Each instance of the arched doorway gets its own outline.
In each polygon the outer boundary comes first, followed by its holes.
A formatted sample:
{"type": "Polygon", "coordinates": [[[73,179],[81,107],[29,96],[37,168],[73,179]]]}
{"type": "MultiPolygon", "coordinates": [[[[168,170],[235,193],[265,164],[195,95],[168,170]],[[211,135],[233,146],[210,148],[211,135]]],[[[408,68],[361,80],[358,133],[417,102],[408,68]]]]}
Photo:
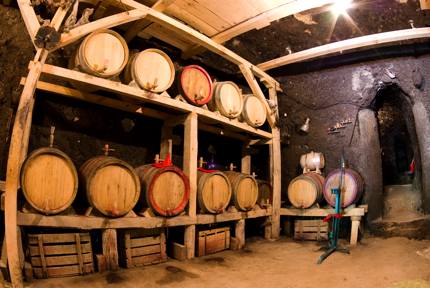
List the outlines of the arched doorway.
{"type": "Polygon", "coordinates": [[[422,181],[421,160],[420,153],[412,106],[408,97],[397,85],[389,85],[379,90],[372,105],[372,109],[376,112],[381,152],[383,183],[384,188],[383,197],[383,218],[387,220],[406,221],[420,216],[420,212],[422,209],[422,181]]]}

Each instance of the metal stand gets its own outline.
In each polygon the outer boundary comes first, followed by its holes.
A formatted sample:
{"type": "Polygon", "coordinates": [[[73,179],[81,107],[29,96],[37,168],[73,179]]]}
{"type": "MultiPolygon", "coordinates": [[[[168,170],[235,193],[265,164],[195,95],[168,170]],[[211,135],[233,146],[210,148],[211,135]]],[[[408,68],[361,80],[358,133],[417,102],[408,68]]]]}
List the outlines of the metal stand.
{"type": "Polygon", "coordinates": [[[327,247],[325,247],[325,252],[318,258],[317,264],[320,264],[329,256],[335,251],[347,254],[349,254],[349,249],[345,247],[338,247],[338,237],[340,225],[341,215],[341,189],[343,185],[343,181],[345,169],[345,160],[342,154],[341,163],[341,172],[340,183],[339,188],[334,188],[330,191],[335,195],[335,214],[331,214],[326,217],[323,221],[328,221],[331,217],[332,221],[332,230],[329,235],[329,243],[327,247]]]}

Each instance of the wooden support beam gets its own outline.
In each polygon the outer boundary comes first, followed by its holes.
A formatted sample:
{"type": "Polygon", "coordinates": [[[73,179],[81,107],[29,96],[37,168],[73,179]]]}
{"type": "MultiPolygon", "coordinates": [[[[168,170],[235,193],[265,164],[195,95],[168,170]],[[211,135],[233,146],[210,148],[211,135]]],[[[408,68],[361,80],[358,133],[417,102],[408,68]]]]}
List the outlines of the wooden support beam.
{"type": "Polygon", "coordinates": [[[265,71],[290,64],[329,55],[335,53],[344,53],[347,51],[359,48],[369,48],[386,43],[391,43],[400,41],[424,38],[430,38],[430,28],[416,28],[412,29],[406,29],[369,35],[336,42],[316,47],[277,58],[257,65],[261,69],[265,71]]]}
{"type": "Polygon", "coordinates": [[[30,0],[18,0],[17,2],[22,16],[26,27],[30,37],[33,42],[37,32],[40,28],[40,24],[37,18],[37,17],[30,0]]]}
{"type": "MultiPolygon", "coordinates": [[[[268,10],[254,17],[244,21],[215,35],[211,39],[217,43],[223,43],[239,35],[255,29],[261,29],[280,19],[308,10],[320,7],[325,5],[332,4],[335,0],[314,0],[310,1],[306,0],[291,0],[270,10],[268,10]]],[[[186,59],[202,52],[205,50],[202,46],[195,45],[182,53],[182,57],[186,59]]]]}
{"type": "MultiPolygon", "coordinates": [[[[124,37],[127,43],[129,42],[140,32],[147,27],[153,23],[147,19],[143,19],[138,21],[131,26],[126,33],[124,37]]],[[[151,8],[157,11],[162,12],[167,9],[170,5],[174,3],[176,0],[158,0],[156,3],[151,6],[151,8]]]]}
{"type": "Polygon", "coordinates": [[[235,223],[235,236],[237,243],[236,249],[242,249],[245,245],[245,221],[243,218],[235,223]]]}
{"type": "Polygon", "coordinates": [[[115,271],[119,269],[118,258],[118,253],[117,234],[117,230],[115,229],[106,229],[102,231],[102,245],[103,255],[105,259],[106,263],[106,269],[109,271],[115,271]]]}
{"type": "Polygon", "coordinates": [[[77,27],[72,29],[68,32],[62,33],[60,42],[51,52],[72,43],[89,34],[95,31],[102,29],[106,29],[137,20],[144,18],[147,14],[147,11],[142,10],[138,9],[134,9],[129,11],[123,12],[117,14],[102,18],[98,20],[77,27]]]}
{"type": "Polygon", "coordinates": [[[267,115],[267,120],[272,128],[276,126],[276,120],[273,114],[259,85],[254,76],[250,67],[242,64],[239,67],[243,75],[251,89],[254,95],[259,98],[262,102],[266,109],[267,115]]]}
{"type": "Polygon", "coordinates": [[[165,122],[162,128],[161,134],[160,149],[160,158],[162,159],[166,159],[167,155],[171,155],[169,156],[172,157],[172,139],[173,135],[172,126],[168,124],[170,123],[165,122]]]}
{"type": "MultiPolygon", "coordinates": [[[[184,146],[183,169],[184,173],[188,176],[190,183],[190,195],[188,207],[188,215],[195,219],[196,215],[197,182],[198,142],[198,115],[195,113],[190,113],[186,119],[184,125],[184,146]]],[[[187,259],[193,258],[195,253],[195,225],[190,225],[185,228],[184,243],[187,249],[187,259]]]]}

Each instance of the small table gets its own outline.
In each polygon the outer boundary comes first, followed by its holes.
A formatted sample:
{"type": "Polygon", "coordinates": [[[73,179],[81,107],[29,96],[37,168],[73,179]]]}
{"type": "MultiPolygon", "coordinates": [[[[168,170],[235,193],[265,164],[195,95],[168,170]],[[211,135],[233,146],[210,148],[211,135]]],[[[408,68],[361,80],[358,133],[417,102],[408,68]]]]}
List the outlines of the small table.
{"type": "MultiPolygon", "coordinates": [[[[358,235],[358,231],[360,226],[361,218],[367,213],[368,209],[368,205],[361,205],[357,207],[353,205],[346,208],[342,210],[342,217],[351,217],[351,227],[350,246],[357,246],[358,235]]],[[[308,217],[325,217],[330,214],[335,214],[334,208],[316,208],[300,209],[292,207],[288,208],[280,208],[280,215],[283,216],[308,217]]]]}

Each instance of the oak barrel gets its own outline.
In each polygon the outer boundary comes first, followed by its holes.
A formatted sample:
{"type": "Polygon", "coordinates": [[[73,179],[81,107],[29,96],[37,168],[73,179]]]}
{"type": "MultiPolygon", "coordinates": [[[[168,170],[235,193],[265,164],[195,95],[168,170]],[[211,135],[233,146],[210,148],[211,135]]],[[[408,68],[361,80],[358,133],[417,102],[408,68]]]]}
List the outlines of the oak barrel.
{"type": "Polygon", "coordinates": [[[255,178],[251,175],[236,172],[232,171],[224,171],[225,174],[228,178],[232,186],[232,201],[235,206],[238,210],[247,211],[253,209],[257,201],[258,197],[258,184],[255,178]]]}
{"type": "Polygon", "coordinates": [[[230,202],[232,193],[231,185],[229,180],[225,174],[219,171],[210,172],[206,172],[198,171],[198,203],[201,210],[205,213],[215,213],[213,214],[221,213],[224,211],[230,202]]]}
{"type": "Polygon", "coordinates": [[[197,65],[191,65],[184,67],[179,71],[178,82],[180,94],[190,103],[194,105],[201,106],[208,103],[212,97],[212,81],[208,73],[201,67],[197,65]]]}
{"type": "Polygon", "coordinates": [[[294,207],[299,208],[308,208],[315,204],[320,202],[323,198],[323,193],[324,177],[316,173],[309,173],[303,174],[293,179],[290,183],[288,187],[288,196],[289,200],[294,207]]]}
{"type": "Polygon", "coordinates": [[[244,102],[243,109],[241,115],[243,119],[249,125],[253,127],[259,127],[263,125],[265,123],[267,115],[265,106],[264,105],[260,99],[253,95],[246,95],[244,98],[244,102]]]}
{"type": "Polygon", "coordinates": [[[300,164],[302,168],[313,170],[319,170],[325,167],[325,159],[323,154],[319,152],[310,151],[312,152],[305,154],[301,155],[300,160],[300,164]]]}
{"type": "MultiPolygon", "coordinates": [[[[341,205],[343,208],[347,207],[356,202],[361,198],[363,192],[364,186],[364,182],[360,174],[354,170],[347,168],[346,167],[345,171],[343,183],[341,191],[341,205]]],[[[341,173],[341,169],[336,169],[328,174],[325,181],[323,193],[327,203],[333,207],[335,206],[335,195],[331,193],[331,189],[339,187],[339,181],[341,173]]]]}
{"type": "Polygon", "coordinates": [[[140,202],[151,209],[156,213],[162,216],[174,216],[183,212],[189,201],[190,189],[189,178],[176,166],[155,167],[155,165],[150,164],[141,166],[135,169],[140,179],[143,193],[140,202]]]}
{"type": "Polygon", "coordinates": [[[272,185],[267,181],[261,180],[257,180],[258,184],[258,188],[259,194],[257,202],[259,205],[263,205],[272,204],[273,190],[272,185]]]}
{"type": "Polygon", "coordinates": [[[130,57],[130,60],[125,69],[125,82],[129,83],[134,80],[140,88],[157,93],[163,92],[171,86],[175,77],[175,73],[174,64],[167,54],[160,50],[156,49],[147,49],[138,53],[137,53],[130,57]]]}
{"type": "Polygon", "coordinates": [[[106,156],[97,156],[86,161],[79,170],[81,183],[86,192],[86,196],[88,201],[91,206],[104,215],[112,217],[118,217],[123,216],[133,209],[139,198],[141,189],[139,179],[134,170],[130,165],[123,161],[114,157],[106,156]]]}
{"type": "Polygon", "coordinates": [[[111,30],[101,30],[92,33],[86,37],[80,45],[69,65],[74,68],[77,68],[83,72],[96,76],[104,78],[108,78],[119,75],[126,65],[129,57],[129,52],[127,44],[121,35],[111,30]]]}
{"type": "Polygon", "coordinates": [[[26,200],[35,210],[48,215],[60,213],[69,207],[76,197],[78,186],[78,177],[76,169],[70,158],[65,153],[55,148],[45,147],[35,150],[30,154],[22,165],[20,177],[22,190],[26,200]]]}
{"type": "Polygon", "coordinates": [[[243,108],[243,97],[240,88],[234,83],[230,81],[224,82],[218,82],[214,84],[213,94],[211,100],[208,104],[209,109],[212,111],[218,111],[224,116],[230,118],[234,118],[238,117],[241,113],[243,108]]]}

